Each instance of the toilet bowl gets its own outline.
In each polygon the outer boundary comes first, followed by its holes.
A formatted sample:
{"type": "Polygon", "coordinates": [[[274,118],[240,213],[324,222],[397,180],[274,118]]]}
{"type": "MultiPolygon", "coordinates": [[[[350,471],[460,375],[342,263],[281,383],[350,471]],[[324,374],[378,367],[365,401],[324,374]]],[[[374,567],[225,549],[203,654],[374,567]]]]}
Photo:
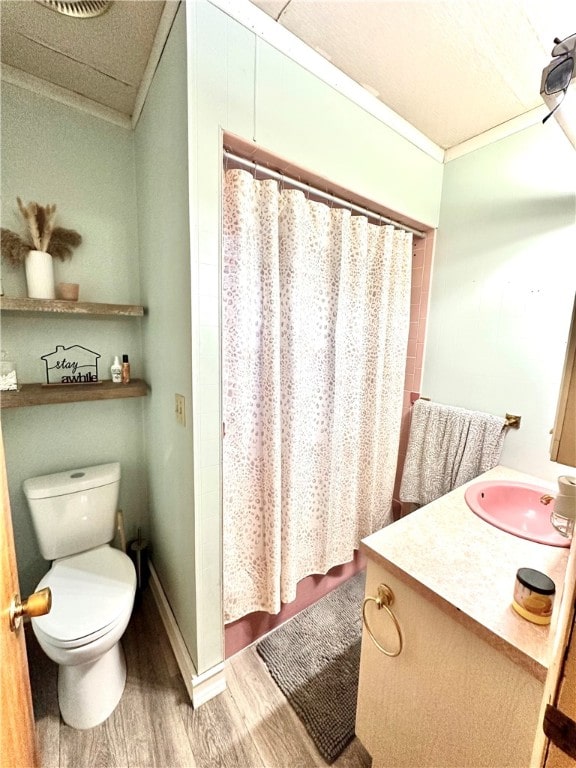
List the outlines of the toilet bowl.
{"type": "Polygon", "coordinates": [[[119,463],[68,471],[26,480],[23,485],[41,552],[44,558],[53,561],[50,569],[37,585],[37,591],[49,587],[52,593],[51,613],[32,619],[32,628],[41,647],[48,657],[58,664],[58,700],[63,720],[73,728],[88,729],[100,724],[111,715],[121,698],[126,680],[126,666],[120,640],[129,622],[136,591],[136,572],[132,561],[125,553],[109,546],[114,534],[120,472],[119,463]]]}
{"type": "Polygon", "coordinates": [[[45,654],[59,665],[58,678],[58,697],[61,714],[67,724],[77,729],[86,729],[102,723],[114,711],[123,693],[126,677],[126,667],[120,640],[129,622],[136,589],[136,573],[131,559],[120,551],[105,545],[93,550],[57,560],[38,585],[37,590],[50,587],[53,596],[51,613],[32,619],[32,629],[45,654]]]}

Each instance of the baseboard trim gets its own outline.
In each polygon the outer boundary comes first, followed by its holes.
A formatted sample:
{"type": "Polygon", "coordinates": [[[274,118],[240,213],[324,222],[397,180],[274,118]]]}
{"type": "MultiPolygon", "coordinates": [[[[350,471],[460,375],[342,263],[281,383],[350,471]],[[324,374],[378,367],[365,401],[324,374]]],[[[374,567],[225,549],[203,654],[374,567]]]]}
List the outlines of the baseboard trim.
{"type": "Polygon", "coordinates": [[[192,704],[195,709],[226,690],[225,664],[222,662],[198,675],[191,656],[184,642],[183,638],[160,581],[152,563],[149,563],[150,587],[165,629],[192,704]]]}
{"type": "Polygon", "coordinates": [[[192,680],[192,704],[195,709],[224,692],[227,687],[225,673],[225,664],[222,662],[199,675],[195,675],[192,680]]]}

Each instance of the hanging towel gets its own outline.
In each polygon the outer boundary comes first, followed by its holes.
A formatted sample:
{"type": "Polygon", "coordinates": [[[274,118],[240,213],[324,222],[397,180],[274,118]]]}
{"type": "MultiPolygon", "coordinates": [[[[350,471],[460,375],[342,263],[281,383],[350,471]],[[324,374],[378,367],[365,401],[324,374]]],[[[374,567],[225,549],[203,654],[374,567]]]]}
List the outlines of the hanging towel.
{"type": "Polygon", "coordinates": [[[406,457],[399,496],[402,502],[424,505],[432,501],[495,466],[499,463],[505,432],[505,418],[457,407],[444,405],[419,399],[414,403],[406,457]]]}

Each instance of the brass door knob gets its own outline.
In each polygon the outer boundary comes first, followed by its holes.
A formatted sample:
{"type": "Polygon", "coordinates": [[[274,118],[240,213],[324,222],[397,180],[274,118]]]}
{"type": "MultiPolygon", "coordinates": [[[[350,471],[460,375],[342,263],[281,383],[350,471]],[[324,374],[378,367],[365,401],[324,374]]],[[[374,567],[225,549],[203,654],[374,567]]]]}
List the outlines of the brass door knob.
{"type": "Polygon", "coordinates": [[[19,627],[23,616],[33,617],[44,615],[50,612],[52,601],[52,596],[50,588],[45,588],[31,595],[22,602],[18,594],[14,595],[9,608],[10,629],[15,632],[19,627]]]}

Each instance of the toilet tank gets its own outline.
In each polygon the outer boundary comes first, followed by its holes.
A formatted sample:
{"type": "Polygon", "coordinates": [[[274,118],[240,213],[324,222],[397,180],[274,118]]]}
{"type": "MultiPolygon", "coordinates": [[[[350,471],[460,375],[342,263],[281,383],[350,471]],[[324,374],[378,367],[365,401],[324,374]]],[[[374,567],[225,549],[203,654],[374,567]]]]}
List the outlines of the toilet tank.
{"type": "Polygon", "coordinates": [[[31,513],[32,520],[41,553],[46,560],[52,560],[85,551],[109,542],[114,538],[120,477],[120,463],[113,463],[76,469],[24,480],[23,488],[31,513]]]}

